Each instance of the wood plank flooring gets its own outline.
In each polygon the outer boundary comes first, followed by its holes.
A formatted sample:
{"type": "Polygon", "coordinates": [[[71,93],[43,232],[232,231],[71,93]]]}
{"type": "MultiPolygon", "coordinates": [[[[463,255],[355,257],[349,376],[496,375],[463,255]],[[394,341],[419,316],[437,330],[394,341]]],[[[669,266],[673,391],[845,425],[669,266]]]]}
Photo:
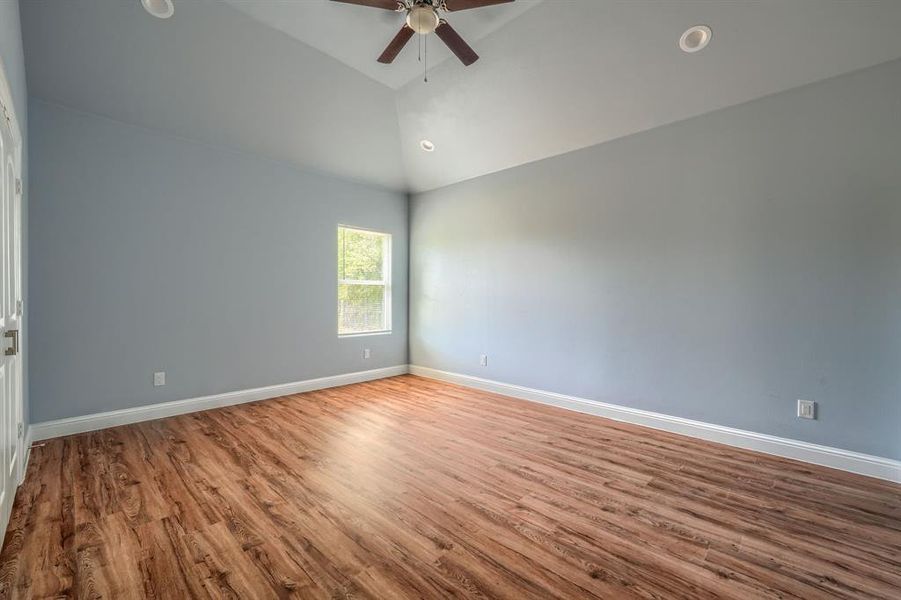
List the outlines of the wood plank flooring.
{"type": "Polygon", "coordinates": [[[446,598],[450,597],[535,598],[901,598],[901,486],[411,376],[392,378],[52,440],[33,451],[26,481],[19,491],[0,560],[0,598],[163,598],[446,598]]]}

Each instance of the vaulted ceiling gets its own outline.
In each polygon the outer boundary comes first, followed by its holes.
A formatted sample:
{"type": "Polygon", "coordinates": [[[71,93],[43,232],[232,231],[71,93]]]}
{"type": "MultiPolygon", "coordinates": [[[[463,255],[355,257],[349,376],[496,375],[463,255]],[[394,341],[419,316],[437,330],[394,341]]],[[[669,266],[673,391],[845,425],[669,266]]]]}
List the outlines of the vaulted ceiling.
{"type": "Polygon", "coordinates": [[[431,38],[429,83],[423,83],[414,43],[390,66],[374,60],[400,26],[401,15],[323,0],[175,0],[175,17],[157,20],[143,11],[138,0],[68,0],[64,2],[21,2],[29,91],[38,98],[142,126],[211,143],[225,144],[300,166],[395,189],[422,191],[577,149],[901,57],[901,2],[870,0],[765,0],[734,2],[651,0],[528,0],[452,15],[454,27],[474,46],[482,59],[467,69],[431,38]],[[694,24],[709,24],[715,33],[708,48],[692,56],[681,52],[676,43],[681,32],[694,24]],[[437,145],[434,153],[421,152],[418,142],[426,137],[437,145]]]}
{"type": "MultiPolygon", "coordinates": [[[[268,25],[314,47],[393,89],[397,89],[414,80],[423,78],[424,65],[419,59],[415,38],[390,67],[375,61],[404,23],[404,14],[324,0],[287,1],[223,0],[229,4],[268,25]]],[[[510,4],[484,7],[478,10],[461,11],[447,15],[454,28],[463,34],[470,44],[474,44],[543,0],[516,0],[510,4]]],[[[454,56],[443,44],[433,36],[428,38],[427,53],[428,64],[433,67],[454,56]]]]}

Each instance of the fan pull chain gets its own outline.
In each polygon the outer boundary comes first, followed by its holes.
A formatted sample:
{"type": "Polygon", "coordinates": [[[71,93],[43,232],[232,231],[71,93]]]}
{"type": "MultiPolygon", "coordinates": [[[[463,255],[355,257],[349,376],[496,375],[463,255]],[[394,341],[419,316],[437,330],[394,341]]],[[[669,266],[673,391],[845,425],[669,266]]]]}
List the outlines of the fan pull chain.
{"type": "MultiPolygon", "coordinates": [[[[427,57],[428,43],[426,35],[419,34],[419,62],[425,62],[424,63],[424,82],[428,82],[427,72],[428,66],[427,57]],[[423,52],[423,45],[425,45],[425,51],[423,52]],[[426,59],[423,61],[423,53],[426,59]]],[[[422,30],[422,14],[421,12],[417,14],[417,22],[418,26],[417,33],[422,30]]]]}

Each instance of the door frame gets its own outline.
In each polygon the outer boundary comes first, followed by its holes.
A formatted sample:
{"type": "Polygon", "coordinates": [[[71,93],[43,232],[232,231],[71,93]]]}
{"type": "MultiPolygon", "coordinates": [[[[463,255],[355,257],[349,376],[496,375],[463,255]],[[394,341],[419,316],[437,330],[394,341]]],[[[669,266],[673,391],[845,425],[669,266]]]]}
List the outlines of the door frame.
{"type": "Polygon", "coordinates": [[[18,233],[16,255],[19,263],[15,266],[19,283],[19,293],[22,298],[22,305],[19,317],[19,364],[21,371],[19,379],[20,390],[14,410],[21,432],[17,437],[17,479],[16,484],[20,485],[24,480],[29,450],[25,442],[30,438],[27,422],[25,424],[24,403],[25,380],[24,357],[26,345],[25,318],[25,305],[23,259],[23,242],[22,215],[24,211],[25,182],[22,177],[22,163],[23,141],[21,130],[15,111],[11,87],[3,60],[0,58],[0,109],[0,118],[8,117],[14,145],[14,166],[16,173],[16,179],[20,182],[16,193],[19,198],[19,210],[16,216],[18,222],[13,225],[18,233]]]}

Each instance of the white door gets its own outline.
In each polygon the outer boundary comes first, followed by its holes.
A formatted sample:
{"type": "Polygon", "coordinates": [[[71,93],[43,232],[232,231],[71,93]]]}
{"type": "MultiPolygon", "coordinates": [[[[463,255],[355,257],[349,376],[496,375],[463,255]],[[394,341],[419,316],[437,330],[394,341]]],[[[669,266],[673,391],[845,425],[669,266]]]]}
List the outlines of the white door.
{"type": "Polygon", "coordinates": [[[2,67],[0,67],[0,158],[0,252],[0,357],[0,536],[6,530],[17,486],[21,476],[23,449],[21,337],[22,306],[21,291],[21,231],[20,222],[22,186],[20,176],[21,138],[8,94],[8,87],[2,67]]]}

